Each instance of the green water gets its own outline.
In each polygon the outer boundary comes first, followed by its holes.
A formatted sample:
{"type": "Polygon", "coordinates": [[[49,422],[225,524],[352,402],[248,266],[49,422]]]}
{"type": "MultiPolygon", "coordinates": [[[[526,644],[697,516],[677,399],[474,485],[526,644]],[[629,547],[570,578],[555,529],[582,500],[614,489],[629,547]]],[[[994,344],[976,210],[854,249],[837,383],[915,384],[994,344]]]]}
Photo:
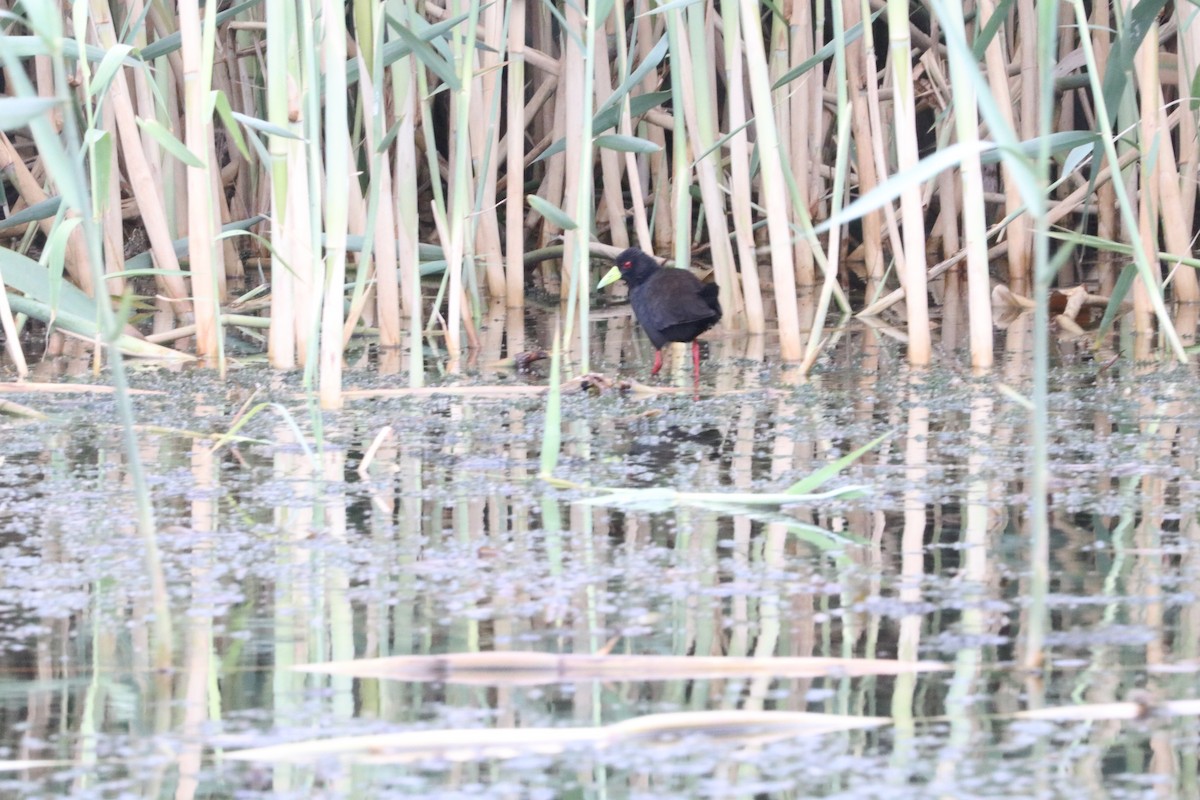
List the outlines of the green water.
{"type": "MultiPolygon", "coordinates": [[[[708,346],[701,399],[691,398],[689,358],[663,377],[686,390],[676,395],[573,394],[563,398],[563,451],[555,475],[585,486],[670,487],[691,492],[775,492],[887,431],[893,435],[829,485],[865,487],[864,496],[764,513],[689,505],[642,511],[581,504],[595,492],[553,487],[538,479],[544,397],[461,395],[357,400],[324,418],[321,448],[297,383],[249,364],[222,383],[206,372],[138,370],[136,406],[172,609],[175,668],[165,675],[150,668],[151,601],[111,398],[101,395],[5,394],[50,416],[46,421],[0,420],[0,797],[881,797],[1196,797],[1200,726],[1162,704],[1197,697],[1200,387],[1193,367],[1131,368],[1063,351],[1052,375],[1052,549],[1049,633],[1041,669],[1028,669],[1028,414],[1011,396],[1028,390],[1027,354],[1016,352],[987,380],[945,367],[914,377],[895,343],[855,328],[838,340],[807,382],[780,368],[768,342],[719,337],[708,346]],[[291,671],[293,664],[397,655],[503,650],[585,654],[606,645],[629,654],[914,658],[944,661],[945,671],[895,677],[628,679],[493,685],[355,679],[291,671]],[[799,711],[892,718],[884,727],[769,740],[691,735],[471,759],[444,753],[382,766],[336,757],[286,764],[225,758],[239,748],[398,731],[603,726],[651,713],[719,709],[799,711]],[[1020,719],[1028,709],[1137,700],[1141,718],[1066,722],[1020,719]],[[239,432],[256,440],[211,449],[245,403],[275,400],[296,419],[309,450],[277,411],[263,411],[239,432]],[[389,428],[364,475],[357,469],[384,426],[389,428]],[[23,758],[55,762],[30,769],[23,758]]],[[[620,322],[598,324],[592,368],[647,380],[651,351],[620,322]]],[[[507,353],[500,336],[485,334],[485,353],[459,375],[430,374],[430,385],[537,385],[545,379],[489,366],[507,353]]],[[[346,371],[347,387],[404,387],[391,359],[365,355],[346,371]]]]}

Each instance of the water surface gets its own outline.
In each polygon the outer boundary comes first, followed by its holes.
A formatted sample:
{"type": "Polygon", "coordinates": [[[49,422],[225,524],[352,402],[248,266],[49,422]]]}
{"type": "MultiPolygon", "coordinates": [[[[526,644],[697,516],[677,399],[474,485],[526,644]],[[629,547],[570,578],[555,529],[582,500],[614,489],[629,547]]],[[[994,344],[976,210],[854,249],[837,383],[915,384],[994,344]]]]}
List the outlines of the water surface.
{"type": "MultiPolygon", "coordinates": [[[[151,668],[151,596],[112,398],[103,394],[4,394],[49,416],[44,420],[3,419],[0,454],[0,795],[28,797],[1080,797],[1197,797],[1198,725],[1162,704],[1197,697],[1197,466],[1200,390],[1193,367],[1138,367],[1061,349],[1052,374],[1052,538],[1049,628],[1040,669],[1029,669],[1029,415],[1012,397],[1028,391],[1027,356],[1016,339],[994,376],[979,379],[952,365],[913,375],[898,344],[858,327],[842,333],[808,380],[780,367],[768,341],[719,336],[708,344],[700,399],[692,398],[688,357],[662,374],[681,394],[576,393],[563,397],[563,449],[555,474],[580,488],[561,488],[538,479],[545,399],[534,392],[498,398],[471,393],[474,385],[539,386],[545,376],[516,374],[495,362],[543,337],[537,324],[515,332],[493,322],[478,360],[455,374],[430,374],[430,385],[461,387],[457,395],[358,398],[317,426],[297,380],[247,362],[222,382],[206,371],[137,370],[140,452],[149,472],[174,632],[172,671],[151,668]],[[395,731],[604,726],[652,713],[721,709],[800,711],[892,719],[885,727],[773,739],[692,735],[466,760],[434,756],[386,766],[333,757],[289,764],[226,758],[240,748],[395,731]],[[641,674],[618,680],[479,685],[334,677],[291,670],[297,664],[359,658],[500,650],[587,654],[602,649],[645,655],[820,656],[944,661],[947,670],[901,676],[660,680],[641,674]],[[688,492],[775,492],[886,432],[892,436],[825,487],[863,486],[862,496],[764,511],[687,505],[640,508],[583,505],[594,487],[666,487],[688,492]],[[1028,709],[1134,700],[1140,719],[1022,720],[1028,709]],[[275,407],[258,413],[238,432],[252,440],[212,447],[246,407],[274,400],[303,434],[275,407]],[[365,471],[363,457],[387,427],[365,471]]],[[[649,382],[650,347],[620,318],[596,324],[591,368],[649,382]]],[[[366,352],[347,369],[346,386],[367,389],[406,386],[397,355],[366,352]]],[[[42,363],[40,379],[91,382],[83,358],[42,363]]]]}

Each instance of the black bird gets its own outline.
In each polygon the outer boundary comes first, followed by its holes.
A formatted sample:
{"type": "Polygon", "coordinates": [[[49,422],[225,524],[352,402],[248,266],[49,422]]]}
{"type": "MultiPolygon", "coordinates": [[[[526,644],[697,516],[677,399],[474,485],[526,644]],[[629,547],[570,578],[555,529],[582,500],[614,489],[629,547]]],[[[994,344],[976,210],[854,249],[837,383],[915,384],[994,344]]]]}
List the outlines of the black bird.
{"type": "Polygon", "coordinates": [[[695,382],[699,382],[699,345],[696,338],[719,322],[722,313],[718,298],[719,288],[716,284],[704,283],[686,269],[663,268],[650,256],[638,248],[629,248],[620,253],[615,260],[615,265],[600,281],[597,288],[601,288],[623,278],[628,285],[630,302],[637,320],[645,330],[656,349],[655,363],[651,375],[657,375],[662,365],[661,348],[669,342],[692,342],[695,382]]]}

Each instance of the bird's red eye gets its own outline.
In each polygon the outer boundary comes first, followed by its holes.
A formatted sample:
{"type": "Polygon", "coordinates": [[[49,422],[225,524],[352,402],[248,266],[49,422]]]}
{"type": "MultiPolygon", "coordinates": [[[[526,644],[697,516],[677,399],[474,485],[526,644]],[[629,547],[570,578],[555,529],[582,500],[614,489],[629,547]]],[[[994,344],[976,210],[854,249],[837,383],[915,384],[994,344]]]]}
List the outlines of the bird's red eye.
{"type": "Polygon", "coordinates": [[[632,265],[632,261],[625,261],[622,266],[623,269],[627,269],[631,267],[632,265]]]}

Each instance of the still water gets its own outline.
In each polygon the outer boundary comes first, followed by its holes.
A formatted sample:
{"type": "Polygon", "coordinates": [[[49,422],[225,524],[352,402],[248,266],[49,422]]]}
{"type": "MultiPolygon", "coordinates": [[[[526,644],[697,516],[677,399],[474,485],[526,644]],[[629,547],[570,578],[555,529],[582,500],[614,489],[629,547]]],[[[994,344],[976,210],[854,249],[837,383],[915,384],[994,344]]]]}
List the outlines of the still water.
{"type": "MultiPolygon", "coordinates": [[[[500,359],[545,343],[544,326],[489,325],[479,359],[428,381],[451,392],[397,396],[404,356],[366,352],[347,369],[345,385],[364,391],[317,427],[295,376],[281,377],[247,359],[223,383],[208,372],[141,367],[134,377],[141,455],[150,477],[173,631],[172,670],[155,671],[151,660],[153,603],[111,396],[102,393],[6,392],[1,397],[44,413],[45,419],[0,417],[0,796],[105,798],[580,797],[1199,797],[1200,726],[1184,701],[1197,699],[1200,386],[1193,367],[1136,366],[1070,345],[1057,346],[1052,379],[1051,554],[1045,648],[1032,653],[1028,459],[1028,322],[1014,323],[995,374],[974,379],[954,356],[923,375],[906,369],[901,345],[864,327],[841,332],[809,379],[780,368],[769,341],[720,335],[708,343],[700,399],[692,398],[689,358],[679,356],[657,385],[675,393],[574,392],[563,397],[562,453],[551,484],[539,479],[546,375],[515,373],[500,359]],[[804,676],[656,674],[656,669],[593,678],[377,679],[294,670],[296,664],[499,650],[544,653],[843,658],[941,662],[942,670],[804,676]],[[847,721],[842,730],[679,728],[634,736],[575,737],[660,713],[718,711],[820,712],[847,721]],[[882,444],[821,488],[860,487],[859,493],[781,507],[723,503],[712,494],[777,492],[885,433],[882,444]],[[239,756],[242,749],[402,732],[428,732],[428,746],[401,755],[369,745],[288,759],[239,756]],[[597,488],[668,488],[691,494],[592,504],[597,488]],[[267,400],[232,440],[213,447],[243,414],[267,400]],[[446,747],[485,731],[491,748],[446,747]],[[476,387],[513,387],[498,397],[476,387]]],[[[647,381],[652,351],[623,318],[597,323],[591,369],[647,381]]],[[[40,364],[35,380],[93,383],[83,354],[40,364]]]]}

